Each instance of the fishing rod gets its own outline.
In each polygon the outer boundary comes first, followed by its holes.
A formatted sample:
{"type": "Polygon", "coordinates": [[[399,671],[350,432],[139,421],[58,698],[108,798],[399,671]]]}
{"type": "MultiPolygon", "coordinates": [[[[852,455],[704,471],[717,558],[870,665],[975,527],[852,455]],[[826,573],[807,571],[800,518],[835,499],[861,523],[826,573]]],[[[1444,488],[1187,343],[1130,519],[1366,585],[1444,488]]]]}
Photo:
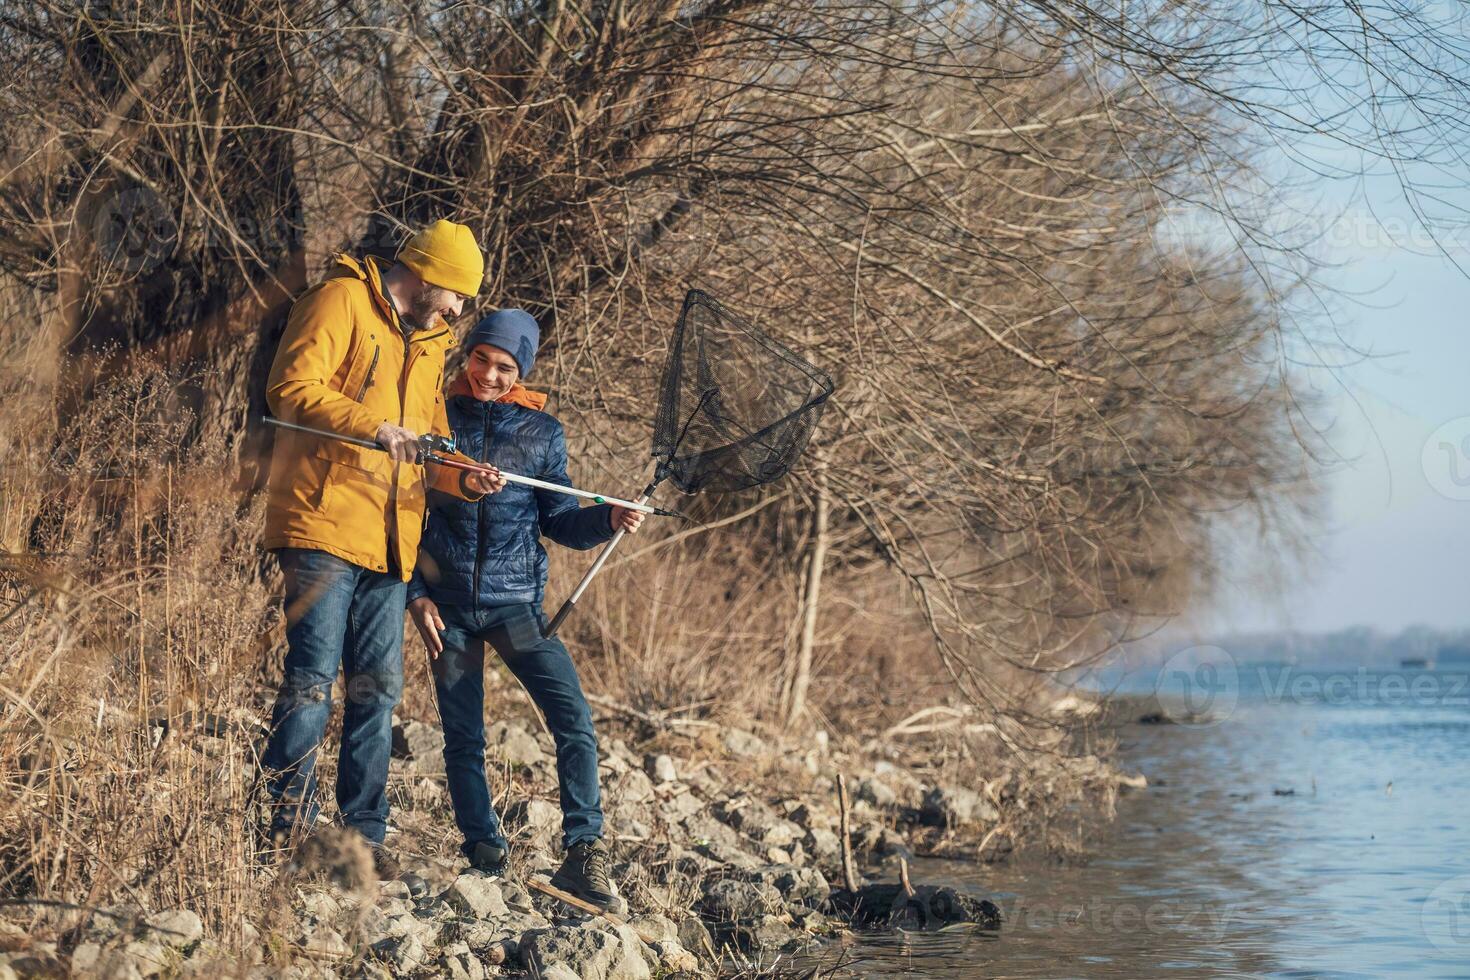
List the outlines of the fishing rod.
{"type": "MultiPolygon", "coordinates": [[[[506,481],[531,487],[588,499],[598,503],[605,503],[652,515],[683,518],[682,514],[649,505],[645,502],[626,500],[549,482],[447,457],[442,454],[456,452],[454,438],[425,433],[418,438],[419,450],[415,463],[433,463],[453,469],[490,476],[498,475],[506,481]]],[[[269,416],[262,416],[262,422],[282,428],[347,443],[376,451],[387,452],[386,448],[374,441],[283,421],[269,416]]]]}

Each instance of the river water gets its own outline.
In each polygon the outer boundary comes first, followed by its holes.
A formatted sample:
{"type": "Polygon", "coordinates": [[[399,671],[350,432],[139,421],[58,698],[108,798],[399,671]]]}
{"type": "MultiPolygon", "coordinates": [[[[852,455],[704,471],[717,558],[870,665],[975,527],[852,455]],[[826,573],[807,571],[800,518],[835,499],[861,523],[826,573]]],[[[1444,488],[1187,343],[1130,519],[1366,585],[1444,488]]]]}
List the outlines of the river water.
{"type": "MultiPolygon", "coordinates": [[[[1183,978],[1187,977],[1470,978],[1470,684],[1465,670],[1311,671],[1282,666],[1229,664],[1230,676],[1207,673],[1213,709],[1183,724],[1123,724],[1118,731],[1124,767],[1147,774],[1152,787],[1120,798],[1117,821],[1098,832],[1085,862],[1061,865],[1036,859],[994,866],[919,859],[913,870],[916,881],[961,885],[998,902],[1007,918],[999,932],[866,933],[846,949],[853,974],[870,977],[1183,978]]],[[[1159,675],[1107,677],[1105,687],[1151,695],[1159,675]]],[[[1162,685],[1164,704],[1179,705],[1167,680],[1162,685]]]]}

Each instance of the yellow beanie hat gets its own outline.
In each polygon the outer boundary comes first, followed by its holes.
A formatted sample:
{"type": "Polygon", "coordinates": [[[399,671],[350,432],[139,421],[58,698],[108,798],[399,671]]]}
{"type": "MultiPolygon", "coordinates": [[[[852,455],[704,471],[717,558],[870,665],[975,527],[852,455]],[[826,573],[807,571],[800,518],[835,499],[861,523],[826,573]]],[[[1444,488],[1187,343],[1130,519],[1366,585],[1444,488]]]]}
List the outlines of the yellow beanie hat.
{"type": "Polygon", "coordinates": [[[410,237],[399,249],[396,259],[412,270],[426,282],[468,296],[473,296],[480,290],[484,272],[484,258],[472,232],[467,226],[441,219],[410,237]]]}

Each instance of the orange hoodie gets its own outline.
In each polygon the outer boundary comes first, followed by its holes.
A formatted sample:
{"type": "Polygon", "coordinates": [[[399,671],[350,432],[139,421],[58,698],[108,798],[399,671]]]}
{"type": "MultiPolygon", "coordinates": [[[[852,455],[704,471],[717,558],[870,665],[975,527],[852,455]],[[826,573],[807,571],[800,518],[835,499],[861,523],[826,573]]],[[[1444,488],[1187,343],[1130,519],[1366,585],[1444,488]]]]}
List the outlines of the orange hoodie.
{"type": "MultiPolygon", "coordinates": [[[[519,382],[515,382],[510,390],[495,401],[502,403],[516,404],[537,411],[543,411],[549,396],[545,393],[530,390],[519,382]]],[[[458,396],[475,397],[468,379],[462,371],[451,383],[446,392],[449,397],[458,396]]]]}

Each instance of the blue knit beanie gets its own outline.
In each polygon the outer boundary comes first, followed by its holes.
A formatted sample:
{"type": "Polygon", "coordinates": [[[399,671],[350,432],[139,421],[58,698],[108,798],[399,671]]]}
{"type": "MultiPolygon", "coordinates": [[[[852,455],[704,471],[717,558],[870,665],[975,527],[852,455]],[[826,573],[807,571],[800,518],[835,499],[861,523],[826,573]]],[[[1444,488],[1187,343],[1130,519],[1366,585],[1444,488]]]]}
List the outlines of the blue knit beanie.
{"type": "Polygon", "coordinates": [[[537,322],[529,313],[517,308],[496,310],[482,318],[469,333],[463,344],[467,353],[479,344],[489,344],[504,350],[514,358],[518,365],[520,378],[524,379],[531,373],[539,343],[539,328],[537,322]]]}

